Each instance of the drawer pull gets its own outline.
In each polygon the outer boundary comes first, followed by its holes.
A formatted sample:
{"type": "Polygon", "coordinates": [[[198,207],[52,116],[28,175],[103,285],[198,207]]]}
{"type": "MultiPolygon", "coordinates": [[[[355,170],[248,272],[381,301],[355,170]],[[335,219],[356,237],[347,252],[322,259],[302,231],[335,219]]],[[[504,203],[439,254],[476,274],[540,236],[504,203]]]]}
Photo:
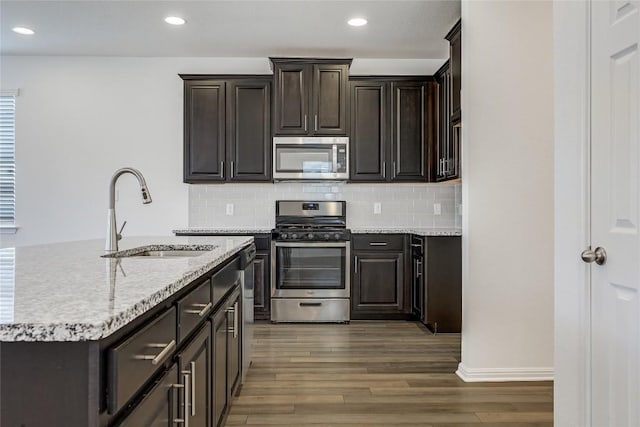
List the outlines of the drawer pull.
{"type": "Polygon", "coordinates": [[[372,246],[386,246],[389,244],[386,242],[370,242],[369,245],[372,246]]]}
{"type": "Polygon", "coordinates": [[[322,306],[322,303],[320,302],[301,302],[300,301],[299,306],[304,307],[317,307],[322,306]]]}
{"type": "Polygon", "coordinates": [[[151,360],[152,365],[157,365],[161,363],[171,352],[176,346],[176,341],[172,340],[169,344],[150,344],[146,347],[153,348],[164,348],[161,352],[156,355],[137,355],[133,357],[136,360],[151,360]]]}
{"type": "Polygon", "coordinates": [[[208,304],[194,304],[191,306],[196,307],[202,307],[202,309],[200,310],[185,310],[185,313],[192,314],[197,314],[201,317],[204,316],[213,305],[210,301],[208,304]]]}

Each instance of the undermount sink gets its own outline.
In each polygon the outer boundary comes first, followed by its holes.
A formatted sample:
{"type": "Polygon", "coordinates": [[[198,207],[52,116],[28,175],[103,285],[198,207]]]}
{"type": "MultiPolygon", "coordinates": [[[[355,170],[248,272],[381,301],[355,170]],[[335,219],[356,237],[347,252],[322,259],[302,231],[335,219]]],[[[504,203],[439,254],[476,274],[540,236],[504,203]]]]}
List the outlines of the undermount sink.
{"type": "Polygon", "coordinates": [[[215,245],[200,245],[196,247],[185,245],[173,245],[169,246],[165,245],[150,245],[148,246],[123,250],[103,255],[101,257],[112,258],[128,258],[137,257],[150,259],[169,258],[185,258],[201,256],[205,253],[217,248],[215,245]]]}
{"type": "Polygon", "coordinates": [[[131,257],[142,257],[165,258],[171,258],[194,257],[199,256],[208,251],[204,250],[149,250],[129,255],[127,256],[131,257]]]}

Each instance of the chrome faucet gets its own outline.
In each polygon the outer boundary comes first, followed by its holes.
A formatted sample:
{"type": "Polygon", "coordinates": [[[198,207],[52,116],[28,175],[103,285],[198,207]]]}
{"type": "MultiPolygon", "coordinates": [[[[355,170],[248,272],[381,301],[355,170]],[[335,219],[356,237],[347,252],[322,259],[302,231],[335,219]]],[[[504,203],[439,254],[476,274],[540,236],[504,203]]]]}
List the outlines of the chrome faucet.
{"type": "Polygon", "coordinates": [[[138,180],[142,194],[143,204],[148,204],[152,202],[152,200],[145,180],[141,172],[136,169],[128,167],[125,167],[117,170],[112,177],[109,186],[109,200],[108,219],[105,252],[114,252],[118,250],[118,242],[122,237],[121,233],[124,228],[126,221],[123,224],[119,232],[116,231],[115,198],[115,188],[118,178],[125,173],[129,173],[135,176],[138,180]]]}

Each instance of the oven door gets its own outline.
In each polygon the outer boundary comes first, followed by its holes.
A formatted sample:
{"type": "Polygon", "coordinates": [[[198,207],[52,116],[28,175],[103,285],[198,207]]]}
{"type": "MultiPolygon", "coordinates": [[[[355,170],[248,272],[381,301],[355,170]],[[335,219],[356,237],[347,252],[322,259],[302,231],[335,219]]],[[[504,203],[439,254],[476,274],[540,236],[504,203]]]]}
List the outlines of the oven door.
{"type": "Polygon", "coordinates": [[[271,266],[271,295],[275,298],[350,298],[350,242],[282,242],[272,241],[271,266]]]}

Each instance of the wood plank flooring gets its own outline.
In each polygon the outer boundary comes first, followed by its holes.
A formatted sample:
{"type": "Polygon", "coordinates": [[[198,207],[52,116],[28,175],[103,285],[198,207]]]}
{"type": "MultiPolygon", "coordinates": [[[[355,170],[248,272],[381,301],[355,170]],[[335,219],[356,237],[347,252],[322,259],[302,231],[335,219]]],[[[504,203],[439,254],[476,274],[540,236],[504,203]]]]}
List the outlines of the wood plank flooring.
{"type": "Polygon", "coordinates": [[[225,425],[343,427],[386,426],[457,427],[468,426],[533,427],[552,426],[553,416],[552,382],[500,383],[465,383],[454,374],[460,359],[460,334],[440,334],[434,337],[420,325],[410,322],[353,322],[349,325],[297,324],[256,324],[255,329],[254,359],[245,383],[233,404],[225,425]]]}

